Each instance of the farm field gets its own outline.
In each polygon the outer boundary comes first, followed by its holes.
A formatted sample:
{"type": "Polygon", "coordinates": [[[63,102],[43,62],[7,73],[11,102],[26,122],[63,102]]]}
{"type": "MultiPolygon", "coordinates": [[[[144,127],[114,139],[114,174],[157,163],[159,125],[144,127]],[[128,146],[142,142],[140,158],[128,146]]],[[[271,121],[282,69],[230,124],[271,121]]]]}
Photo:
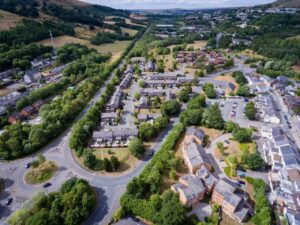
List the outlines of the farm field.
{"type": "MultiPolygon", "coordinates": [[[[55,43],[57,47],[60,47],[66,44],[73,43],[78,43],[87,46],[87,47],[96,49],[98,53],[112,53],[112,61],[113,61],[119,58],[122,53],[127,47],[130,43],[132,41],[115,41],[114,43],[99,45],[100,46],[92,45],[89,40],[86,40],[70,36],[62,36],[54,38],[55,43]]],[[[42,41],[38,43],[45,45],[52,46],[51,39],[47,39],[42,41]]]]}
{"type": "Polygon", "coordinates": [[[121,27],[122,33],[127,33],[131,36],[133,36],[137,34],[138,32],[139,31],[127,28],[121,27]]]}

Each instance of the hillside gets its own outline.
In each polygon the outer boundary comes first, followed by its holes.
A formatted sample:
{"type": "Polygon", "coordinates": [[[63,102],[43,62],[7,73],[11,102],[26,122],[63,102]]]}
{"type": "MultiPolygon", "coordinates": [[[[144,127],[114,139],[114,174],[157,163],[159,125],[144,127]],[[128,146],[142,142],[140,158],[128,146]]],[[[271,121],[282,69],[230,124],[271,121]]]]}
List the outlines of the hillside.
{"type": "Polygon", "coordinates": [[[128,17],[129,13],[123,10],[119,10],[104,6],[88,4],[77,0],[21,0],[0,0],[0,9],[22,16],[29,18],[40,18],[45,16],[45,15],[59,19],[69,22],[76,22],[97,25],[99,25],[99,21],[101,21],[107,16],[119,16],[128,17]]]}
{"type": "Polygon", "coordinates": [[[295,8],[300,8],[300,1],[298,0],[277,0],[277,1],[271,4],[274,7],[285,7],[290,8],[288,7],[295,8]]]}

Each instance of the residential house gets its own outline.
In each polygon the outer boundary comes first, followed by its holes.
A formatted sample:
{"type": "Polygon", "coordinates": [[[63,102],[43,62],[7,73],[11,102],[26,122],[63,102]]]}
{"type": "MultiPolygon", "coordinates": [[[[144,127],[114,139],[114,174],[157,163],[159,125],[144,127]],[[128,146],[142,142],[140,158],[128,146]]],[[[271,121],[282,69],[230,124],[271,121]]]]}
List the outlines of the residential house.
{"type": "Polygon", "coordinates": [[[149,121],[150,120],[154,120],[160,117],[160,114],[138,114],[138,118],[137,116],[138,121],[143,122],[149,121]]]}
{"type": "Polygon", "coordinates": [[[191,206],[195,205],[204,198],[206,191],[205,186],[204,186],[200,177],[193,175],[188,174],[179,178],[179,183],[177,183],[171,186],[171,190],[175,192],[175,193],[179,193],[179,198],[181,203],[187,207],[191,207],[191,206]]]}
{"type": "Polygon", "coordinates": [[[35,102],[32,104],[32,106],[36,111],[40,111],[39,110],[45,103],[45,101],[43,100],[39,100],[35,102]]]}
{"type": "Polygon", "coordinates": [[[138,136],[138,130],[135,128],[131,128],[127,127],[129,128],[116,128],[111,130],[107,130],[95,131],[93,134],[93,142],[91,146],[92,147],[117,147],[128,146],[129,142],[129,141],[138,136]]]}
{"type": "Polygon", "coordinates": [[[20,115],[25,118],[26,118],[33,115],[35,113],[36,113],[35,107],[34,109],[32,106],[28,106],[24,108],[20,111],[20,115]]]}
{"type": "Polygon", "coordinates": [[[109,103],[106,107],[106,111],[111,112],[113,112],[122,107],[122,98],[124,94],[123,93],[121,89],[119,88],[117,88],[117,89],[113,95],[109,103]]]}
{"type": "Polygon", "coordinates": [[[35,82],[41,79],[42,76],[41,75],[40,71],[36,70],[29,70],[31,71],[27,71],[23,77],[23,79],[26,84],[30,84],[35,82]]]}
{"type": "Polygon", "coordinates": [[[16,112],[14,113],[8,117],[8,121],[10,124],[14,124],[17,123],[17,122],[22,120],[23,119],[21,115],[18,113],[16,112]]]}
{"type": "Polygon", "coordinates": [[[130,85],[133,78],[132,74],[131,73],[127,73],[125,77],[121,82],[119,86],[121,89],[125,89],[129,88],[130,85]]]}
{"type": "Polygon", "coordinates": [[[185,134],[184,141],[186,142],[190,142],[194,141],[195,142],[199,145],[204,145],[204,139],[205,135],[203,131],[200,129],[196,127],[188,127],[185,134]]]}
{"type": "Polygon", "coordinates": [[[256,99],[255,107],[260,119],[261,120],[267,123],[270,123],[279,124],[281,120],[280,119],[277,115],[273,99],[271,95],[267,94],[260,94],[256,99]]]}
{"type": "Polygon", "coordinates": [[[293,111],[299,108],[300,106],[300,97],[298,96],[286,95],[284,98],[284,102],[287,107],[289,111],[293,111]]]}
{"type": "Polygon", "coordinates": [[[135,108],[140,109],[146,109],[150,108],[150,106],[149,102],[148,97],[144,96],[141,96],[137,105],[135,105],[135,108]]]}
{"type": "Polygon", "coordinates": [[[183,157],[186,165],[189,171],[189,173],[194,174],[195,174],[198,169],[203,165],[205,165],[209,168],[211,168],[212,167],[210,163],[209,164],[210,161],[207,156],[202,146],[197,144],[195,141],[185,142],[184,140],[182,147],[183,157]]]}
{"type": "Polygon", "coordinates": [[[151,72],[155,71],[155,62],[153,60],[149,60],[147,64],[147,70],[151,72]]]}
{"type": "Polygon", "coordinates": [[[218,182],[215,186],[212,193],[211,201],[221,207],[224,213],[225,213],[232,218],[240,223],[244,222],[248,217],[250,212],[250,208],[248,204],[247,205],[247,200],[244,194],[240,194],[240,196],[237,192],[237,188],[228,183],[221,179],[218,182]]]}
{"type": "Polygon", "coordinates": [[[265,129],[263,129],[261,135],[267,139],[267,141],[263,143],[264,158],[267,163],[272,166],[272,171],[276,171],[287,166],[296,165],[299,163],[299,158],[298,149],[296,145],[294,140],[293,140],[278,126],[276,127],[272,127],[265,129]]]}
{"type": "Polygon", "coordinates": [[[101,125],[109,124],[113,124],[117,122],[116,121],[118,116],[118,114],[114,112],[109,112],[111,113],[102,113],[101,116],[101,125]]]}

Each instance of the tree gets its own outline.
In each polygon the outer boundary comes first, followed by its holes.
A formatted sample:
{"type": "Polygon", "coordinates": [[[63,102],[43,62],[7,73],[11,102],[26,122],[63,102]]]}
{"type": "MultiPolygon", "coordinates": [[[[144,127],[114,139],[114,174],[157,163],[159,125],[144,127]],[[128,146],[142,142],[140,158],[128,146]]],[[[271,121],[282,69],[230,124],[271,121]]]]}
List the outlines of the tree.
{"type": "Polygon", "coordinates": [[[201,109],[201,108],[206,106],[206,97],[203,95],[195,95],[188,103],[187,108],[190,109],[201,109]]]}
{"type": "Polygon", "coordinates": [[[243,154],[242,158],[242,162],[247,165],[248,168],[255,171],[259,170],[265,166],[265,162],[264,161],[258,153],[253,153],[255,154],[243,154]]]}
{"type": "Polygon", "coordinates": [[[236,123],[232,121],[226,121],[225,126],[225,131],[228,133],[232,133],[235,129],[239,127],[240,126],[236,123]]]}
{"type": "Polygon", "coordinates": [[[110,159],[104,158],[102,164],[103,169],[108,172],[112,171],[111,162],[108,160],[110,159]]]}
{"type": "Polygon", "coordinates": [[[180,202],[178,197],[176,194],[169,190],[170,191],[165,191],[162,196],[162,204],[158,220],[158,224],[165,225],[183,225],[186,218],[185,215],[186,211],[184,207],[180,202]]]}
{"type": "Polygon", "coordinates": [[[145,88],[146,84],[144,80],[141,80],[139,83],[139,85],[141,88],[145,88]]]}
{"type": "Polygon", "coordinates": [[[234,77],[236,82],[241,85],[247,84],[248,82],[244,75],[242,71],[237,71],[233,72],[232,76],[234,77]]]}
{"type": "Polygon", "coordinates": [[[206,67],[206,73],[209,74],[213,73],[215,69],[213,64],[208,64],[206,67]]]}
{"type": "Polygon", "coordinates": [[[161,107],[161,112],[163,116],[172,116],[180,112],[181,107],[180,103],[176,100],[171,100],[164,102],[161,107]]]}
{"type": "Polygon", "coordinates": [[[237,89],[236,95],[245,97],[249,97],[250,95],[250,91],[249,87],[245,85],[241,85],[240,87],[239,85],[238,91],[237,89]]]}
{"type": "Polygon", "coordinates": [[[129,145],[128,148],[131,154],[138,158],[142,158],[145,151],[143,144],[141,140],[137,138],[132,139],[129,145]]]}
{"type": "Polygon", "coordinates": [[[58,192],[53,192],[48,195],[41,193],[37,195],[31,200],[23,205],[21,209],[16,211],[9,219],[9,224],[18,225],[32,225],[39,224],[44,225],[48,224],[59,225],[82,224],[85,219],[90,215],[94,207],[96,202],[96,198],[93,190],[89,185],[87,181],[81,179],[75,178],[71,178],[63,184],[58,192]]]}
{"type": "Polygon", "coordinates": [[[134,98],[137,100],[139,100],[141,96],[141,94],[137,92],[134,94],[134,98]]]}
{"type": "Polygon", "coordinates": [[[179,100],[182,102],[188,102],[189,98],[189,94],[190,94],[189,90],[188,90],[185,88],[181,90],[178,96],[179,100]]]}
{"type": "Polygon", "coordinates": [[[97,159],[95,155],[90,151],[92,150],[85,150],[83,157],[83,162],[85,166],[91,169],[94,169],[96,165],[97,161],[97,159]]]}
{"type": "Polygon", "coordinates": [[[203,122],[210,128],[220,129],[220,130],[224,128],[225,121],[224,123],[224,121],[218,104],[216,103],[215,103],[209,107],[209,108],[205,110],[203,117],[203,122]]]}
{"type": "Polygon", "coordinates": [[[112,156],[110,160],[112,171],[116,171],[118,168],[120,164],[119,159],[117,157],[113,156],[112,156]]]}
{"type": "Polygon", "coordinates": [[[201,125],[203,110],[201,109],[187,109],[181,113],[180,116],[180,122],[187,126],[196,125],[201,125]]]}
{"type": "Polygon", "coordinates": [[[23,110],[22,109],[30,104],[27,97],[22,97],[21,99],[17,101],[16,107],[17,111],[23,110]]]}
{"type": "Polygon", "coordinates": [[[243,128],[238,128],[233,131],[233,136],[235,140],[241,143],[243,143],[250,142],[252,137],[252,131],[251,129],[243,128]]]}
{"type": "Polygon", "coordinates": [[[255,108],[255,104],[252,102],[250,102],[246,104],[245,109],[245,115],[246,115],[248,119],[253,120],[255,120],[256,116],[255,108]]]}
{"type": "Polygon", "coordinates": [[[206,83],[203,85],[203,89],[205,93],[208,98],[216,98],[216,93],[214,89],[214,85],[211,83],[206,83]]]}

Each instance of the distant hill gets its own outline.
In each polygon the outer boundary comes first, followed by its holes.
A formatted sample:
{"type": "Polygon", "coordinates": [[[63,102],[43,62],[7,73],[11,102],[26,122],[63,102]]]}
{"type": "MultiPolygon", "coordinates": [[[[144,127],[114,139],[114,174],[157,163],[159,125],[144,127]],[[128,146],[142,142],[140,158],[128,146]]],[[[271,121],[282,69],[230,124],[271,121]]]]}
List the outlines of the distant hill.
{"type": "Polygon", "coordinates": [[[0,9],[22,16],[32,18],[38,18],[46,15],[60,19],[69,22],[76,22],[97,25],[96,20],[102,21],[106,16],[119,16],[128,17],[130,13],[124,10],[119,10],[104,6],[98,5],[94,5],[82,2],[78,0],[0,0],[0,9]]]}
{"type": "Polygon", "coordinates": [[[296,8],[300,8],[300,0],[278,0],[275,2],[270,4],[274,7],[287,7],[296,8]]]}

